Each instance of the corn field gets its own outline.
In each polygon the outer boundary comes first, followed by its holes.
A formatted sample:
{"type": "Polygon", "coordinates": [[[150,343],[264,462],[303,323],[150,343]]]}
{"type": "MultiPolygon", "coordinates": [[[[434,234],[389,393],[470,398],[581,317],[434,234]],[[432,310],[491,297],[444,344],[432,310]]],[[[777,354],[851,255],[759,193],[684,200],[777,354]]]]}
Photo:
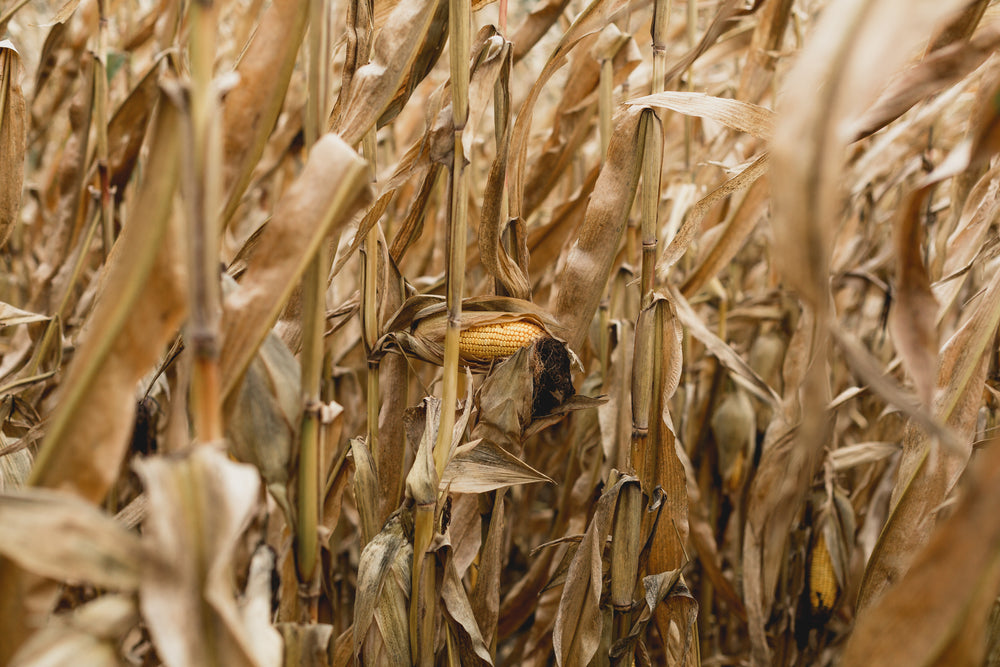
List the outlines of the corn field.
{"type": "Polygon", "coordinates": [[[0,16],[0,665],[23,666],[693,665],[1000,665],[1000,369],[997,362],[1000,286],[1000,4],[977,0],[3,0],[0,16]]]}

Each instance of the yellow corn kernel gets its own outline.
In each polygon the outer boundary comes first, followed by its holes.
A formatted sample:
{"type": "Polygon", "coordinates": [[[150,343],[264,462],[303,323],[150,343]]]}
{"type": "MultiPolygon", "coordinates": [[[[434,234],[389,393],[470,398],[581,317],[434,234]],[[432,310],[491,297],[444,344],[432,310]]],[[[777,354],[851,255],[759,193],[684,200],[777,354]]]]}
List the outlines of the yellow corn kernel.
{"type": "Polygon", "coordinates": [[[509,356],[547,334],[541,326],[527,320],[517,320],[472,327],[461,331],[459,345],[460,354],[463,358],[489,361],[509,356]]]}
{"type": "Polygon", "coordinates": [[[831,556],[822,533],[819,534],[813,545],[811,553],[809,576],[809,591],[811,608],[814,613],[822,613],[829,612],[834,606],[838,592],[838,586],[831,556]]]}

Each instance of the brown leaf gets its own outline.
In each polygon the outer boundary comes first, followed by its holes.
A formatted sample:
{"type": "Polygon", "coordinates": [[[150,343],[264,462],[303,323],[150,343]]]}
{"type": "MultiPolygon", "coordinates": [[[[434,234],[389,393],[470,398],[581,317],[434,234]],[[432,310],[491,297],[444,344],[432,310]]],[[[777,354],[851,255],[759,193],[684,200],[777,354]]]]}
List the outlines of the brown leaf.
{"type": "Polygon", "coordinates": [[[147,564],[140,586],[141,610],[159,656],[167,666],[223,664],[239,664],[263,667],[279,665],[281,654],[280,634],[268,624],[270,591],[248,589],[246,594],[250,601],[264,593],[265,624],[261,624],[246,600],[240,605],[233,586],[236,570],[246,565],[233,561],[241,539],[258,506],[260,483],[258,473],[252,466],[235,463],[208,444],[179,459],[150,458],[136,464],[149,498],[149,513],[144,523],[144,538],[152,551],[162,557],[147,564]]]}
{"type": "Polygon", "coordinates": [[[945,89],[961,80],[984,63],[1000,43],[1000,23],[992,23],[974,34],[971,40],[957,42],[933,51],[922,60],[893,77],[874,104],[853,124],[851,133],[856,141],[875,132],[895,120],[918,102],[945,89]]]}
{"type": "Polygon", "coordinates": [[[327,236],[367,201],[369,191],[365,180],[367,172],[364,161],[347,145],[335,135],[326,135],[313,146],[305,168],[277,205],[273,217],[260,236],[259,251],[250,259],[239,289],[229,294],[224,301],[222,348],[220,367],[224,396],[234,390],[261,343],[277,319],[285,302],[303,274],[308,263],[327,236]]]}
{"type": "Polygon", "coordinates": [[[183,268],[176,245],[178,218],[171,225],[172,203],[179,167],[179,113],[165,97],[161,99],[159,119],[154,131],[145,178],[132,209],[145,223],[127,225],[113,248],[95,308],[90,312],[83,338],[62,384],[62,397],[47,431],[30,480],[34,485],[71,490],[94,503],[102,500],[117,473],[117,466],[108,463],[121,461],[131,434],[135,404],[135,386],[162,354],[166,343],[172,339],[186,311],[186,292],[182,280],[183,268]]]}
{"type": "Polygon", "coordinates": [[[824,12],[811,38],[785,82],[785,105],[779,105],[777,130],[772,145],[773,160],[772,177],[775,216],[773,221],[775,252],[783,258],[778,267],[787,283],[822,314],[826,312],[831,237],[841,211],[840,185],[846,142],[843,125],[854,121],[871,102],[891,75],[928,34],[936,22],[960,5],[960,1],[854,0],[829,7],[832,11],[824,12]],[[885,27],[891,24],[897,39],[885,40],[885,27]],[[812,94],[800,95],[808,89],[812,94]]]}
{"type": "Polygon", "coordinates": [[[995,274],[969,320],[945,344],[941,352],[937,378],[937,392],[933,409],[935,417],[958,433],[959,447],[943,447],[912,424],[906,431],[897,482],[894,488],[890,514],[867,565],[858,598],[859,611],[871,606],[894,584],[901,579],[929,537],[934,526],[936,510],[945,499],[967,464],[971,451],[971,440],[990,357],[986,350],[994,339],[1000,320],[1000,274],[995,274]]]}
{"type": "Polygon", "coordinates": [[[569,567],[556,615],[552,638],[557,665],[585,665],[594,657],[601,639],[604,620],[600,608],[603,585],[602,565],[604,546],[611,527],[619,492],[624,484],[632,478],[622,475],[617,483],[605,490],[596,506],[593,517],[569,567]]]}
{"type": "Polygon", "coordinates": [[[630,107],[621,112],[609,146],[607,159],[599,175],[584,218],[573,244],[569,247],[554,282],[554,292],[550,298],[549,310],[567,332],[566,340],[571,349],[580,349],[609,277],[636,192],[641,171],[641,148],[644,144],[641,117],[650,111],[636,107],[630,107]]]}
{"type": "Polygon", "coordinates": [[[970,467],[961,501],[948,518],[935,530],[929,542],[914,555],[913,564],[900,581],[875,604],[864,609],[859,615],[843,656],[843,666],[868,665],[873,667],[905,664],[914,666],[982,664],[985,647],[986,623],[1000,584],[1000,524],[995,520],[996,508],[1000,500],[1000,448],[994,439],[970,467]]]}
{"type": "Polygon", "coordinates": [[[10,41],[4,39],[0,44],[0,164],[4,165],[0,178],[0,248],[6,243],[18,218],[24,172],[23,167],[25,159],[27,128],[25,100],[20,85],[21,58],[18,52],[10,41]]]}
{"type": "Polygon", "coordinates": [[[895,241],[898,266],[895,296],[889,318],[889,323],[895,344],[915,384],[920,401],[926,409],[932,405],[937,365],[938,339],[936,316],[938,307],[923,260],[923,212],[927,189],[921,188],[909,194],[899,210],[895,227],[895,241]]]}
{"type": "Polygon", "coordinates": [[[642,106],[664,108],[686,115],[710,119],[738,131],[744,132],[761,139],[769,140],[774,133],[775,115],[771,110],[751,103],[738,100],[710,96],[703,93],[676,91],[666,91],[627,101],[630,106],[642,106]]]}
{"type": "Polygon", "coordinates": [[[62,581],[85,582],[104,588],[131,593],[138,588],[142,564],[150,555],[145,553],[137,536],[105,514],[72,494],[52,490],[27,488],[0,496],[0,554],[9,558],[30,572],[62,581]]]}
{"type": "Polygon", "coordinates": [[[370,61],[358,69],[351,82],[351,88],[342,115],[333,129],[340,134],[349,145],[356,145],[392,102],[400,83],[408,73],[434,17],[437,0],[400,0],[393,8],[389,16],[374,40],[370,61]]]}
{"type": "Polygon", "coordinates": [[[474,441],[459,447],[445,469],[439,486],[442,491],[447,489],[454,493],[483,493],[513,485],[543,482],[554,483],[552,479],[538,471],[492,442],[486,441],[474,441]]]}
{"type": "Polygon", "coordinates": [[[292,0],[275,0],[268,8],[236,68],[240,81],[225,97],[222,110],[224,133],[223,145],[224,185],[227,198],[222,218],[224,224],[232,216],[251,178],[253,170],[263,153],[266,143],[280,112],[307,24],[308,4],[292,0]]]}

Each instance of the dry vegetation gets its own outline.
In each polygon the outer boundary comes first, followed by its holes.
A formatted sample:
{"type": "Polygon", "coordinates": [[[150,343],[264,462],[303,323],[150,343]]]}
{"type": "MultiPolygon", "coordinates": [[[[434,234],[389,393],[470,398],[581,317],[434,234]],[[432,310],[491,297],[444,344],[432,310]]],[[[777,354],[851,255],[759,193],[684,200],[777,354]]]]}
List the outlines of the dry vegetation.
{"type": "Polygon", "coordinates": [[[507,5],[507,0],[71,0],[65,4],[8,0],[0,5],[0,419],[0,665],[311,665],[1000,665],[1000,448],[991,443],[1000,407],[997,342],[1000,81],[1000,12],[985,0],[551,0],[507,5]],[[519,323],[526,347],[474,348],[471,341],[519,323]]]}

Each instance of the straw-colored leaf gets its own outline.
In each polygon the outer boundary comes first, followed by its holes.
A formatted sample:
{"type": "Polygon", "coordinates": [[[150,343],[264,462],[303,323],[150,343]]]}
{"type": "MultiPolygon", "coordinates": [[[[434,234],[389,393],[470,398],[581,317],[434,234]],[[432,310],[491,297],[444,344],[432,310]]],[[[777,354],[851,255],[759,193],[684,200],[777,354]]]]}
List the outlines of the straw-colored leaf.
{"type": "Polygon", "coordinates": [[[875,604],[864,609],[858,616],[856,629],[846,647],[842,665],[942,665],[983,664],[987,620],[1000,583],[1000,533],[995,515],[1000,493],[1000,448],[992,441],[970,468],[962,499],[949,518],[940,525],[927,544],[914,555],[913,564],[900,581],[875,604]]]}
{"type": "Polygon", "coordinates": [[[0,497],[0,553],[31,572],[63,581],[84,582],[128,593],[137,589],[144,560],[149,557],[144,551],[138,537],[108,516],[70,493],[40,489],[23,489],[0,497]]]}
{"type": "Polygon", "coordinates": [[[622,487],[631,478],[622,475],[619,481],[604,492],[598,502],[583,538],[569,567],[560,600],[552,637],[556,660],[558,665],[573,665],[588,664],[596,653],[602,633],[603,617],[599,607],[603,589],[602,563],[605,542],[610,531],[619,493],[622,487]]]}
{"type": "Polygon", "coordinates": [[[140,622],[136,601],[128,597],[115,595],[103,595],[68,613],[60,614],[44,629],[33,636],[21,649],[11,662],[11,667],[52,666],[74,664],[84,664],[95,667],[120,667],[119,647],[127,634],[140,622]]]}
{"type": "Polygon", "coordinates": [[[629,100],[628,105],[664,108],[686,115],[699,117],[715,121],[740,132],[744,132],[758,138],[768,140],[774,134],[775,114],[769,109],[738,100],[710,96],[702,93],[675,91],[667,91],[629,100]]]}
{"type": "Polygon", "coordinates": [[[825,311],[831,237],[841,210],[840,175],[844,165],[845,125],[854,122],[938,20],[960,5],[959,1],[855,0],[831,6],[820,19],[811,38],[784,84],[786,107],[779,105],[777,130],[772,143],[773,165],[775,251],[784,258],[779,267],[785,280],[809,303],[825,311]],[[892,25],[897,39],[885,40],[885,26],[892,25]],[[814,93],[803,97],[800,93],[806,89],[814,93]]]}
{"type": "MultiPolygon", "coordinates": [[[[233,576],[248,565],[235,560],[243,535],[256,509],[260,485],[258,473],[252,466],[235,463],[211,446],[201,446],[180,460],[149,459],[137,465],[149,498],[149,513],[144,523],[144,539],[160,559],[147,563],[140,586],[141,610],[159,654],[166,665],[246,664],[260,667],[280,665],[281,637],[270,625],[261,626],[247,600],[239,604],[233,576]]],[[[245,592],[249,600],[270,592],[250,588],[245,592]]]]}
{"type": "Polygon", "coordinates": [[[24,324],[47,321],[49,319],[47,316],[31,312],[17,308],[9,304],[0,302],[0,327],[6,327],[24,324]]]}
{"type": "Polygon", "coordinates": [[[983,64],[1000,43],[1000,23],[991,23],[975,33],[969,41],[956,42],[930,53],[922,60],[895,76],[873,105],[855,123],[852,133],[854,137],[861,138],[869,135],[893,121],[918,102],[956,83],[983,64]]]}
{"type": "Polygon", "coordinates": [[[359,68],[352,79],[349,94],[341,116],[333,129],[341,135],[348,144],[355,146],[374,124],[392,102],[400,83],[408,73],[434,17],[437,0],[402,0],[396,4],[373,42],[370,61],[359,68]]]}
{"type": "Polygon", "coordinates": [[[27,120],[25,102],[20,83],[21,57],[10,41],[4,39],[0,44],[0,161],[4,166],[0,178],[0,248],[5,244],[13,229],[19,214],[24,173],[23,166],[26,155],[27,120]]]}
{"type": "Polygon", "coordinates": [[[916,386],[918,395],[924,407],[929,407],[932,403],[937,365],[938,339],[936,317],[938,305],[931,290],[930,280],[922,257],[923,242],[921,211],[924,206],[926,190],[919,189],[909,195],[900,209],[895,231],[898,262],[896,293],[889,321],[895,344],[916,386]]]}
{"type": "Polygon", "coordinates": [[[969,441],[975,424],[978,402],[987,373],[989,356],[985,351],[995,336],[1000,320],[1000,274],[994,276],[973,315],[944,345],[941,351],[937,377],[937,392],[933,408],[936,418],[957,432],[961,447],[943,447],[940,442],[931,440],[914,425],[907,429],[897,483],[894,488],[890,515],[867,565],[858,600],[859,610],[874,604],[892,584],[902,578],[922,546],[926,544],[934,527],[935,511],[944,501],[967,464],[971,451],[969,441]]]}
{"type": "Polygon", "coordinates": [[[444,472],[440,484],[442,490],[449,489],[453,493],[482,493],[519,484],[528,484],[540,482],[554,482],[548,476],[536,470],[494,443],[487,441],[474,441],[459,447],[444,472]]]}
{"type": "Polygon", "coordinates": [[[266,143],[280,112],[307,24],[308,3],[291,0],[275,0],[267,10],[235,69],[240,81],[225,96],[222,112],[224,129],[224,179],[227,199],[222,220],[226,222],[235,210],[250,180],[254,168],[263,153],[266,143]]]}
{"type": "Polygon", "coordinates": [[[144,180],[134,207],[136,224],[127,225],[112,253],[95,309],[91,311],[85,332],[63,384],[61,400],[46,433],[31,478],[34,485],[72,490],[95,503],[102,500],[116,474],[117,463],[127,447],[135,406],[135,385],[152,367],[176,332],[186,308],[176,229],[171,228],[172,202],[179,169],[179,116],[174,106],[163,98],[158,123],[154,131],[144,180]]]}
{"type": "Polygon", "coordinates": [[[643,114],[651,112],[642,108],[630,107],[621,112],[610,143],[606,162],[600,173],[583,221],[574,241],[566,253],[555,281],[554,293],[550,299],[550,312],[567,331],[567,342],[572,349],[579,349],[602,296],[628,217],[635,195],[641,171],[641,148],[645,143],[640,120],[643,114]]]}
{"type": "Polygon", "coordinates": [[[354,615],[353,637],[354,655],[368,663],[401,666],[410,664],[408,624],[408,602],[410,594],[413,519],[401,513],[391,517],[382,530],[363,548],[358,567],[358,589],[354,615]]]}
{"type": "Polygon", "coordinates": [[[282,307],[325,237],[342,224],[367,200],[368,192],[365,182],[365,163],[350,147],[334,135],[326,135],[313,147],[305,168],[278,204],[273,217],[260,237],[258,251],[250,260],[239,289],[225,298],[223,321],[223,349],[220,362],[224,396],[232,391],[280,313],[282,307]]]}

